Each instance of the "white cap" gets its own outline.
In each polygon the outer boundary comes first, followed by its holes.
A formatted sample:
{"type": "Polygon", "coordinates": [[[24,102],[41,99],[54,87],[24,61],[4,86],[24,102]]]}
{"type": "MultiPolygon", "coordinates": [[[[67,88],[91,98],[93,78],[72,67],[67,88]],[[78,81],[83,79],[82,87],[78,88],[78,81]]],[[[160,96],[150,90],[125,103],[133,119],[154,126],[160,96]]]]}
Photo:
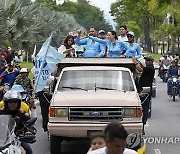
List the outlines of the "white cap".
{"type": "Polygon", "coordinates": [[[131,31],[126,34],[128,35],[132,35],[134,38],[134,35],[135,37],[134,32],[131,31]]]}
{"type": "Polygon", "coordinates": [[[20,73],[28,73],[29,72],[27,68],[21,68],[20,73]]]}

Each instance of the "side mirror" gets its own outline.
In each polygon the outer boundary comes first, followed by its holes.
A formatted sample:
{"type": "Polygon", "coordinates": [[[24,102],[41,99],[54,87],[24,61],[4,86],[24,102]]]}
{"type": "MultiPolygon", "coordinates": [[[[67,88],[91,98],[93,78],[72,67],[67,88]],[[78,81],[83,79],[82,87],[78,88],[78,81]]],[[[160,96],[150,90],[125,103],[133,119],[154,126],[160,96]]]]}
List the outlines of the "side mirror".
{"type": "Polygon", "coordinates": [[[32,118],[27,121],[26,120],[25,126],[27,127],[35,124],[35,123],[37,119],[37,117],[33,117],[35,118],[32,118]]]}

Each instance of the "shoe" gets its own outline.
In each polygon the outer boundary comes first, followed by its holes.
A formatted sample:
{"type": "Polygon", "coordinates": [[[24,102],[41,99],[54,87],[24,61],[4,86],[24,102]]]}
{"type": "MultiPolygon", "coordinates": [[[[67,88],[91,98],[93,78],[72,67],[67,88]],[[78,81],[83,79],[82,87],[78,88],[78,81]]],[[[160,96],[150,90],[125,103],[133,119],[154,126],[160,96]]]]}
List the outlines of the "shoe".
{"type": "Polygon", "coordinates": [[[145,132],[143,128],[142,133],[142,135],[145,135],[145,132]]]}
{"type": "Polygon", "coordinates": [[[49,142],[50,140],[50,135],[49,131],[47,131],[48,139],[49,142]]]}

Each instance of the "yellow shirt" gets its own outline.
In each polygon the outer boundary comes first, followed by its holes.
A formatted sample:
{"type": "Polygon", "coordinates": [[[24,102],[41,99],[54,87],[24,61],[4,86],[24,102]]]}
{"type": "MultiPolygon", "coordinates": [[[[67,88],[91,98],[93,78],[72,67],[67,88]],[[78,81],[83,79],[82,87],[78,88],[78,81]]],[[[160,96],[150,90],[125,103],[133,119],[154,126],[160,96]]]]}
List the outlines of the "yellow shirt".
{"type": "MultiPolygon", "coordinates": [[[[25,113],[29,113],[30,115],[31,112],[29,107],[25,102],[21,102],[21,105],[20,110],[24,111],[25,113]]],[[[4,102],[2,100],[0,103],[0,109],[3,109],[4,107],[4,102]]]]}

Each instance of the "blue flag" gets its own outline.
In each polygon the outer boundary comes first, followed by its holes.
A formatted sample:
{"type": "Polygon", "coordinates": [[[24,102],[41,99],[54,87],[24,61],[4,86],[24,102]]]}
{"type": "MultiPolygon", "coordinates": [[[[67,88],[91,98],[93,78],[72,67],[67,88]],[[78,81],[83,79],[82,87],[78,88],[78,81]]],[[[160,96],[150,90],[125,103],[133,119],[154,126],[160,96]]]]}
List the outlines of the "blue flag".
{"type": "Polygon", "coordinates": [[[35,92],[37,92],[42,91],[47,84],[48,79],[49,77],[56,67],[56,64],[59,63],[63,60],[65,56],[62,54],[58,53],[58,51],[50,45],[52,37],[52,34],[44,43],[41,48],[38,54],[36,55],[35,60],[35,92]]]}

